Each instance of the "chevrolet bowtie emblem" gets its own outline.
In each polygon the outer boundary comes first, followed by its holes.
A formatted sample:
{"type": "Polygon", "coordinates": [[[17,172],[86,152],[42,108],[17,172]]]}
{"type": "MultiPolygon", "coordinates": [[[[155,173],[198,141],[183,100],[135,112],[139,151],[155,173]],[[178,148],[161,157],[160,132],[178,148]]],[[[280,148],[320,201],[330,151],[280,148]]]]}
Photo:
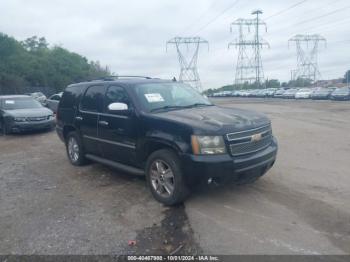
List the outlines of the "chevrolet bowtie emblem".
{"type": "Polygon", "coordinates": [[[257,142],[261,140],[262,138],[262,134],[260,133],[258,134],[254,134],[251,138],[251,142],[257,142]]]}

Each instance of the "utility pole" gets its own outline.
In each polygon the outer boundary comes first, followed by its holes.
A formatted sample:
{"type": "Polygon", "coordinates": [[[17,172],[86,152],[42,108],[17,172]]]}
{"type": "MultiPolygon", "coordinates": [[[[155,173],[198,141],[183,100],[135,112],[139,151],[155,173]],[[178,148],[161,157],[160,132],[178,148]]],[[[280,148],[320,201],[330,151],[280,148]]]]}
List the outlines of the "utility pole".
{"type": "Polygon", "coordinates": [[[166,42],[167,48],[170,43],[176,46],[177,53],[180,66],[180,71],[179,80],[188,84],[200,91],[202,91],[202,88],[197,66],[198,56],[200,45],[205,44],[209,47],[209,43],[204,39],[200,37],[175,37],[166,42]],[[186,56],[182,48],[180,48],[184,46],[188,47],[187,48],[187,52],[191,50],[190,54],[186,56]]]}
{"type": "Polygon", "coordinates": [[[310,35],[303,35],[299,34],[289,39],[288,44],[292,42],[295,43],[297,51],[297,69],[291,71],[292,75],[291,80],[301,79],[304,81],[308,79],[314,83],[318,80],[321,75],[319,70],[318,61],[319,44],[323,42],[326,47],[326,39],[320,35],[316,34],[310,35]]]}
{"type": "Polygon", "coordinates": [[[260,33],[260,26],[265,27],[266,32],[267,30],[266,23],[262,21],[259,17],[263,12],[260,10],[256,10],[251,13],[257,17],[253,19],[238,19],[231,24],[231,33],[233,26],[237,26],[238,28],[239,35],[238,39],[230,43],[229,44],[229,48],[234,45],[238,50],[238,58],[236,67],[235,84],[237,86],[242,86],[246,83],[251,84],[255,83],[258,88],[266,86],[264,79],[264,73],[261,56],[261,49],[265,46],[269,47],[269,44],[265,40],[261,38],[260,33]],[[254,31],[253,37],[247,37],[250,31],[252,27],[254,31]]]}

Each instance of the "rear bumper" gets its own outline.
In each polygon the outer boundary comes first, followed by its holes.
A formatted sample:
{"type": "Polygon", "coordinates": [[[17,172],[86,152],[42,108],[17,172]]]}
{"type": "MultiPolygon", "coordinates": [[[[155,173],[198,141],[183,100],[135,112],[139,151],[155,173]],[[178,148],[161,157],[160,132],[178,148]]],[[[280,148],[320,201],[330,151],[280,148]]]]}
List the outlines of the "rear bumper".
{"type": "Polygon", "coordinates": [[[200,181],[206,181],[210,178],[224,180],[228,179],[233,181],[242,179],[242,177],[247,176],[259,177],[265,174],[273,165],[276,159],[278,147],[276,139],[274,137],[270,146],[258,152],[251,154],[237,157],[233,157],[228,154],[213,156],[199,156],[187,154],[182,155],[182,159],[183,167],[186,179],[189,183],[200,181]]]}
{"type": "Polygon", "coordinates": [[[52,119],[48,120],[35,122],[11,122],[8,127],[10,131],[16,133],[16,132],[29,131],[39,130],[52,128],[55,126],[55,122],[54,119],[52,119]]]}

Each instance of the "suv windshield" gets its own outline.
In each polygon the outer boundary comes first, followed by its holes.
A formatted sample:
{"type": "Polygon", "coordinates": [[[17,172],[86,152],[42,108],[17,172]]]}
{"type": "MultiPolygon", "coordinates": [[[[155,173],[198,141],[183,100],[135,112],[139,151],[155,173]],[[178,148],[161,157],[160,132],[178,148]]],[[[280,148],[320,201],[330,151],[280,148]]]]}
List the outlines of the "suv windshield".
{"type": "Polygon", "coordinates": [[[151,83],[149,84],[141,84],[135,86],[135,91],[140,103],[145,110],[153,112],[163,110],[173,110],[192,107],[203,106],[210,106],[212,105],[210,101],[196,90],[188,85],[181,83],[151,83]]]}
{"type": "Polygon", "coordinates": [[[31,98],[9,98],[3,100],[3,108],[6,110],[25,109],[37,108],[41,108],[42,106],[40,103],[35,100],[31,98]]]}

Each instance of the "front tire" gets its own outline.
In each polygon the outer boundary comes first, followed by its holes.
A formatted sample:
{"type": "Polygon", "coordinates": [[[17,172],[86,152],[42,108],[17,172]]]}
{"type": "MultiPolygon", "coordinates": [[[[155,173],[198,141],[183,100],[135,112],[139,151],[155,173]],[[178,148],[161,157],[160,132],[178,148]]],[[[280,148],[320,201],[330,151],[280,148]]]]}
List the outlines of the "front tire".
{"type": "Polygon", "coordinates": [[[66,145],[67,155],[72,165],[79,166],[85,165],[87,161],[86,162],[85,154],[81,140],[79,135],[75,132],[70,132],[67,136],[66,141],[66,145]]]}
{"type": "Polygon", "coordinates": [[[150,188],[152,194],[155,199],[160,202],[168,206],[176,205],[183,202],[187,198],[189,194],[189,190],[187,185],[184,180],[184,176],[181,167],[181,162],[177,155],[173,151],[165,149],[163,149],[155,152],[150,155],[147,161],[146,168],[146,175],[147,183],[150,188]]]}

